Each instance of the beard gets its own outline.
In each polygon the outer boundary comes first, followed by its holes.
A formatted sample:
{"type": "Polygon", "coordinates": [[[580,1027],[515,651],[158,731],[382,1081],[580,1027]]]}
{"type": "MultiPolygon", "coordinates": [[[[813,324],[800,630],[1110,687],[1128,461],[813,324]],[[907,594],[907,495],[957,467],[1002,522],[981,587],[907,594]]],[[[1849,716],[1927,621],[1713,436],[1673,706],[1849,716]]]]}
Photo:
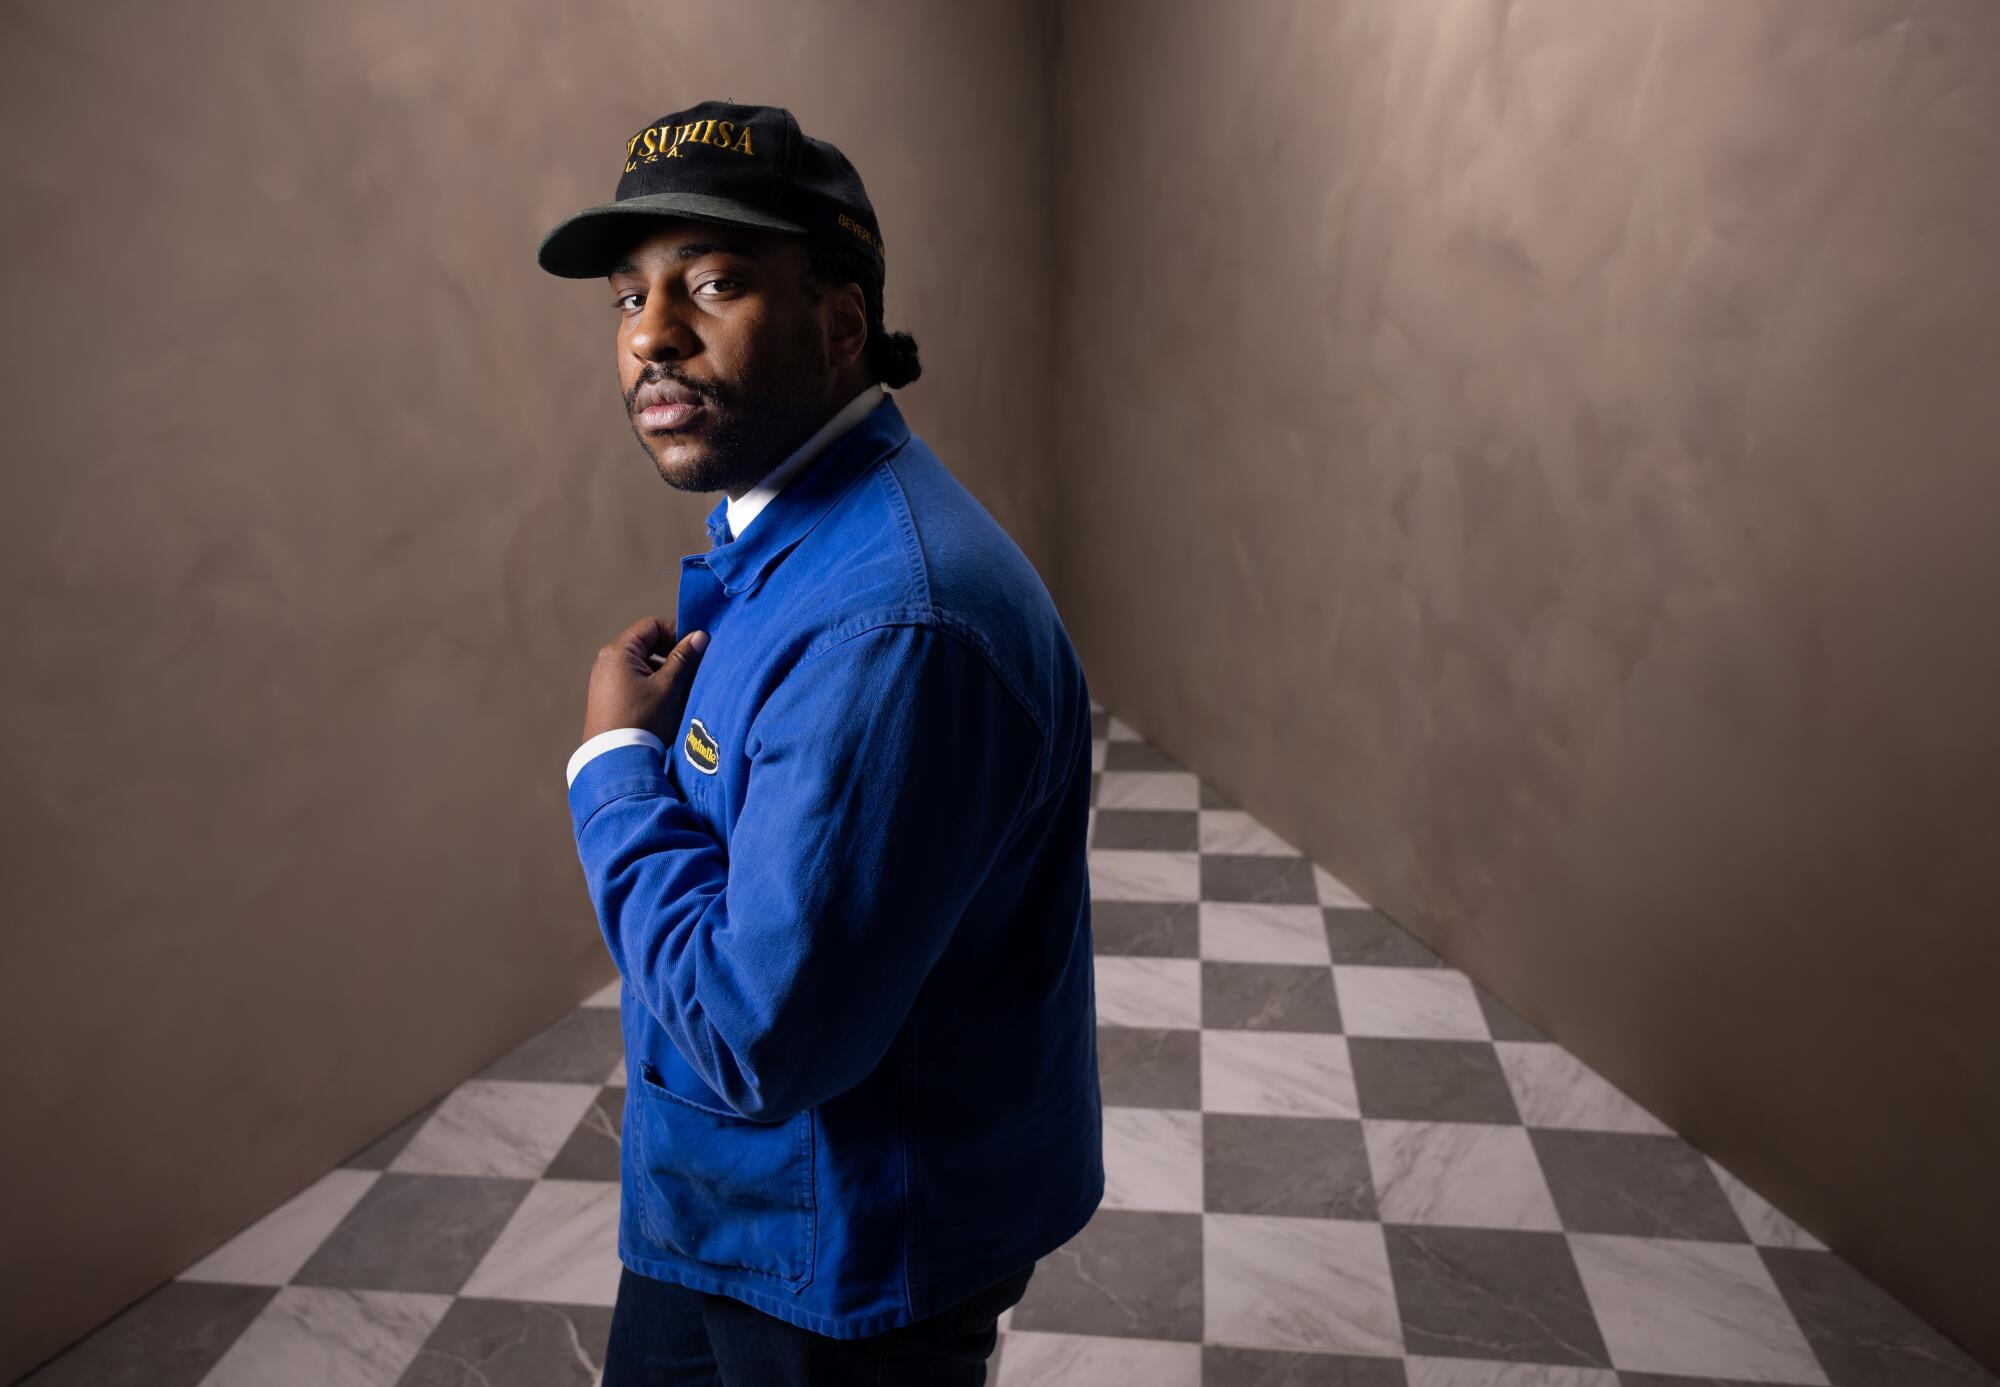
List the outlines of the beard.
{"type": "Polygon", "coordinates": [[[815,319],[806,316],[754,358],[742,376],[733,382],[695,383],[665,371],[650,371],[635,383],[626,407],[636,437],[666,483],[687,492],[746,491],[825,422],[828,410],[821,388],[828,362],[815,319]],[[670,467],[657,455],[630,409],[640,384],[669,376],[698,391],[710,420],[701,452],[670,467]]]}

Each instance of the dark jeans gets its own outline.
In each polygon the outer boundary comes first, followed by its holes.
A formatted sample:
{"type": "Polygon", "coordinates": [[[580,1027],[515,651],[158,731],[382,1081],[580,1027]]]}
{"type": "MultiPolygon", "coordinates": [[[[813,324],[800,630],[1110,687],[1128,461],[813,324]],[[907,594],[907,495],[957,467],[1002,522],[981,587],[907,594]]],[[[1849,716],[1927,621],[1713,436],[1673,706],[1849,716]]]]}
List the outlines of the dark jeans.
{"type": "Polygon", "coordinates": [[[984,1387],[988,1361],[997,1341],[997,1316],[1021,1300],[1037,1264],[1032,1264],[926,1319],[878,1334],[843,1341],[802,1328],[734,1299],[621,1270],[601,1387],[972,1387],[984,1387]]]}

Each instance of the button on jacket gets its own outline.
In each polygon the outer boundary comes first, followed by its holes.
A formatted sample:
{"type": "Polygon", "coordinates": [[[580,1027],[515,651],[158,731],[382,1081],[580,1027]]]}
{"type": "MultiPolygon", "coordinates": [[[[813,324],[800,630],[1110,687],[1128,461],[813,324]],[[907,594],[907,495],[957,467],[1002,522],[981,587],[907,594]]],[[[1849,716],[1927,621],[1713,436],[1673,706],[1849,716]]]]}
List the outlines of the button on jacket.
{"type": "Polygon", "coordinates": [[[632,1271],[733,1298],[836,1339],[875,1334],[932,1315],[1064,1244],[1090,1220],[1105,1190],[1086,850],[1090,773],[1089,690],[1046,588],[1022,552],[883,397],[766,499],[741,537],[729,539],[726,499],[709,514],[710,551],[683,558],[676,634],[708,630],[675,743],[610,745],[577,765],[568,796],[578,855],[601,930],[619,970],[627,1073],[618,1256],[632,1271]]]}

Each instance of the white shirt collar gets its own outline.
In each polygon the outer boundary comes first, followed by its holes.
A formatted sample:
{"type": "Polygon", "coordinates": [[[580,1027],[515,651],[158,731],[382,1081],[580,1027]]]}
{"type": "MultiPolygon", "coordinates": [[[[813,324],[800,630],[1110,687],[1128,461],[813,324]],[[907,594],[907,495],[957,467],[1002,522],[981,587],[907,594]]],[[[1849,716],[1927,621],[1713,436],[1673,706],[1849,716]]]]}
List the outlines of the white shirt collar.
{"type": "Polygon", "coordinates": [[[738,538],[764,507],[805,465],[831,442],[869,413],[884,396],[885,391],[879,382],[871,382],[832,416],[812,435],[741,497],[727,500],[726,516],[732,537],[738,538]]]}

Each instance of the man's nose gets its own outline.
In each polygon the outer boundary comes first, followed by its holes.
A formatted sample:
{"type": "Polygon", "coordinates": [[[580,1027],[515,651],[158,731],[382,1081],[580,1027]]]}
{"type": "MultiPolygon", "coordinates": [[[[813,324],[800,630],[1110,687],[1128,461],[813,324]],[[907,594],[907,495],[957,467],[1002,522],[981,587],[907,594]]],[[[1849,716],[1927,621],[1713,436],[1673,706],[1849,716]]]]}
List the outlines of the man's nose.
{"type": "Polygon", "coordinates": [[[649,294],[630,339],[630,346],[635,355],[648,359],[686,356],[696,349],[697,340],[684,318],[673,303],[669,294],[649,294]]]}

